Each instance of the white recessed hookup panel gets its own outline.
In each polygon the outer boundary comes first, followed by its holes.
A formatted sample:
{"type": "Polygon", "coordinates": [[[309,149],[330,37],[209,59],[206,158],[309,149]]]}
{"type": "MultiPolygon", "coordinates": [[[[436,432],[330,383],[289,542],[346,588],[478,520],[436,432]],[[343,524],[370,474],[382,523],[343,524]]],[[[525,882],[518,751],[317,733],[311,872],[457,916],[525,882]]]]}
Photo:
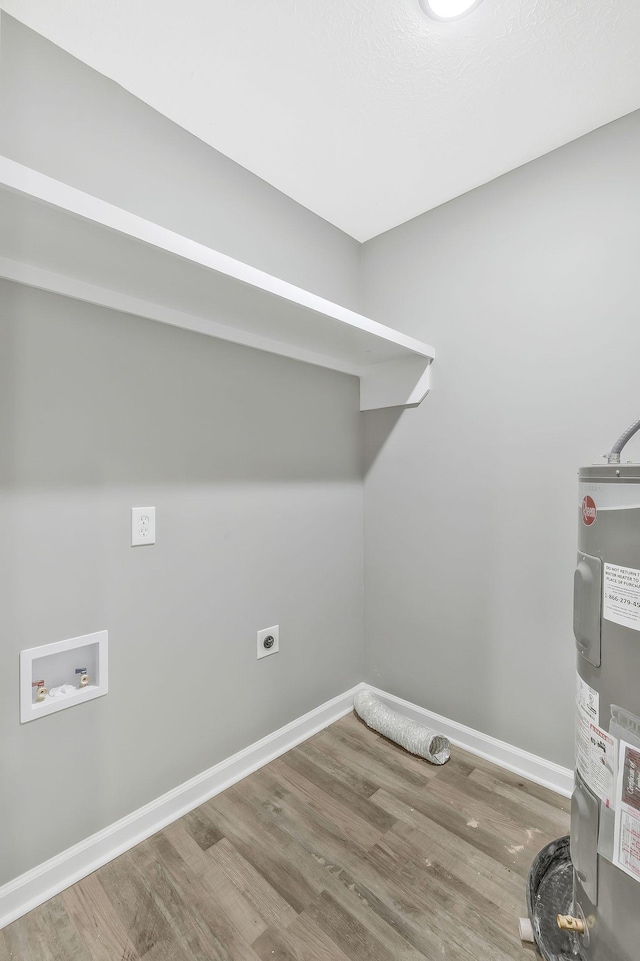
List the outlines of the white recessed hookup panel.
{"type": "Polygon", "coordinates": [[[60,641],[25,650],[20,653],[20,720],[24,723],[104,695],[108,692],[108,631],[100,631],[94,633],[60,641]]]}

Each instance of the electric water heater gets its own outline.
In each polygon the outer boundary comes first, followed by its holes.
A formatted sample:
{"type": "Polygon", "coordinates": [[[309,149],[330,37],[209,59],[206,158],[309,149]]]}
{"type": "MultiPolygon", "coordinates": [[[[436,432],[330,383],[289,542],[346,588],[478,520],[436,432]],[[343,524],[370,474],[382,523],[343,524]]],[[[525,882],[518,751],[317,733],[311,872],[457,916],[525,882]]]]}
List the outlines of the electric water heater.
{"type": "Polygon", "coordinates": [[[627,439],[640,428],[640,420],[621,436],[606,465],[582,468],[579,473],[579,528],[577,565],[574,584],[574,632],[577,646],[575,787],[572,799],[570,848],[573,871],[573,906],[579,932],[574,939],[582,961],[640,961],[640,465],[619,463],[619,454],[627,439]]]}

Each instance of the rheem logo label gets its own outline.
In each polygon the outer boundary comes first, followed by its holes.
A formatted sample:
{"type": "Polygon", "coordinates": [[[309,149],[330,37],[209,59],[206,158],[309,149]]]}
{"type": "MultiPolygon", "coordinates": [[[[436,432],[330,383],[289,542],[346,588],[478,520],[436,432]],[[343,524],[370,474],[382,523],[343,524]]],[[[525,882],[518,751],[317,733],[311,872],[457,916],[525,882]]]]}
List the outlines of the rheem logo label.
{"type": "Polygon", "coordinates": [[[590,526],[596,520],[597,510],[594,500],[588,495],[583,498],[581,507],[582,515],[582,521],[586,526],[590,526]]]}

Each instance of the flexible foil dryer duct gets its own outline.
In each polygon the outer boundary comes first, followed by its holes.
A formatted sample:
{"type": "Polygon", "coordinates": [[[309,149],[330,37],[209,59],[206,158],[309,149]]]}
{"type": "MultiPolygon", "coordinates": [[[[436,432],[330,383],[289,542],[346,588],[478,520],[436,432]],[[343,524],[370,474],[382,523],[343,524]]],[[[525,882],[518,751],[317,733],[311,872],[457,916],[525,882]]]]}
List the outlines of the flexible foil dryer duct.
{"type": "Polygon", "coordinates": [[[360,691],[353,702],[356,712],[369,727],[397,743],[411,753],[424,758],[435,764],[442,765],[450,759],[450,743],[446,737],[426,728],[420,724],[404,717],[388,708],[368,691],[360,691]]]}

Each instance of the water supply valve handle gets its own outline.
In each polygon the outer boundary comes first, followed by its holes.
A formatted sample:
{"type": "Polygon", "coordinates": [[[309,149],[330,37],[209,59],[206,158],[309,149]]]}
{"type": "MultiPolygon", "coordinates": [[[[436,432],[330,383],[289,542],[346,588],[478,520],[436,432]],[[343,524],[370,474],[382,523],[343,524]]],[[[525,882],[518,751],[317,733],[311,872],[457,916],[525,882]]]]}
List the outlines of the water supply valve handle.
{"type": "Polygon", "coordinates": [[[74,670],[76,675],[80,674],[81,675],[79,684],[81,688],[87,686],[89,681],[88,672],[86,668],[79,668],[74,670]]]}
{"type": "Polygon", "coordinates": [[[47,696],[48,691],[45,685],[44,679],[37,681],[33,682],[31,686],[37,688],[36,703],[40,703],[44,701],[47,696]]]}

